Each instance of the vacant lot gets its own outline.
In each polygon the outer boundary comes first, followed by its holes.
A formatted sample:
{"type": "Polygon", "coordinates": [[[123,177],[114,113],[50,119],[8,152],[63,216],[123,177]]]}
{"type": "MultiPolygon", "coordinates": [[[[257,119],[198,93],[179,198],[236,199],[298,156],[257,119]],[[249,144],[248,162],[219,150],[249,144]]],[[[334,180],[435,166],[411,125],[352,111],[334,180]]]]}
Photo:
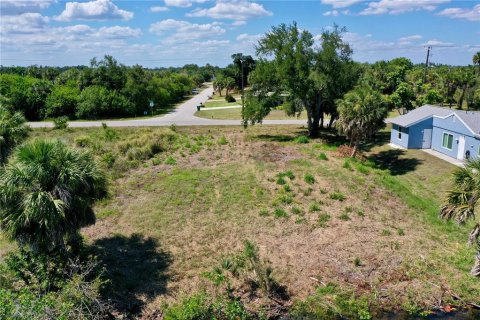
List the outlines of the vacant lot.
{"type": "MultiPolygon", "coordinates": [[[[241,112],[241,108],[237,108],[233,109],[208,110],[196,111],[195,116],[203,118],[212,119],[227,120],[231,119],[236,120],[242,120],[241,112]]],[[[273,110],[264,120],[282,120],[303,119],[307,119],[306,113],[304,112],[298,117],[291,117],[287,116],[283,110],[273,110]]]]}
{"type": "MultiPolygon", "coordinates": [[[[449,187],[449,175],[454,167],[422,152],[391,150],[384,146],[384,135],[374,144],[365,147],[366,161],[354,161],[340,157],[336,147],[343,143],[327,132],[319,139],[307,141],[296,137],[305,134],[304,129],[293,126],[257,126],[244,130],[239,127],[104,129],[68,129],[63,131],[39,130],[33,133],[33,137],[57,137],[72,145],[92,151],[111,178],[111,197],[96,206],[97,224],[83,230],[83,234],[104,264],[110,281],[107,293],[120,312],[153,316],[166,303],[172,303],[205,287],[205,279],[201,274],[217,265],[220,258],[241,249],[246,239],[259,245],[261,256],[271,262],[274,279],[287,288],[290,298],[287,304],[295,306],[329,283],[333,283],[343,290],[353,291],[357,297],[365,297],[372,308],[379,310],[405,310],[412,313],[451,302],[455,296],[463,302],[479,302],[480,282],[468,275],[475,249],[465,246],[469,227],[446,223],[436,218],[443,191],[449,187]]],[[[260,308],[255,301],[245,301],[251,309],[260,308]]]]}

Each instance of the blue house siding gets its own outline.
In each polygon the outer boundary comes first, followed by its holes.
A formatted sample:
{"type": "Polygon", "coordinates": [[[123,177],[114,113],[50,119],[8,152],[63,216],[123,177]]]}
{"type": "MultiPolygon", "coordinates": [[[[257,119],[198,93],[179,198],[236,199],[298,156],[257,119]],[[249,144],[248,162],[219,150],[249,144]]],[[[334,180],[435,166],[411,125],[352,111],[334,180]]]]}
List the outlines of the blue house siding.
{"type": "Polygon", "coordinates": [[[444,119],[437,117],[433,117],[433,126],[438,128],[445,129],[467,136],[472,136],[473,138],[473,133],[466,127],[460,119],[453,115],[450,116],[444,119]]]}
{"type": "Polygon", "coordinates": [[[409,135],[408,146],[409,149],[421,149],[423,146],[424,130],[427,129],[431,129],[432,127],[433,119],[429,118],[413,125],[408,128],[409,135]]]}
{"type": "Polygon", "coordinates": [[[391,134],[391,143],[401,147],[408,148],[409,138],[409,132],[408,128],[401,127],[402,132],[401,137],[401,139],[398,138],[399,128],[399,126],[395,124],[392,125],[391,134]]]}
{"type": "Polygon", "coordinates": [[[480,139],[468,136],[466,138],[466,143],[465,150],[469,150],[472,159],[475,158],[480,157],[479,151],[480,147],[480,139]]]}
{"type": "Polygon", "coordinates": [[[456,132],[433,126],[432,137],[432,149],[439,152],[449,156],[453,158],[457,158],[458,148],[458,140],[460,135],[456,132]],[[452,151],[442,146],[444,133],[447,133],[453,135],[452,151]]]}
{"type": "Polygon", "coordinates": [[[474,157],[478,155],[478,139],[475,139],[472,133],[456,116],[452,115],[444,119],[436,117],[433,118],[432,148],[433,149],[447,155],[453,158],[457,158],[459,145],[460,136],[465,136],[465,152],[470,149],[471,157],[474,157]],[[442,146],[444,133],[448,133],[453,135],[452,151],[442,146]]]}

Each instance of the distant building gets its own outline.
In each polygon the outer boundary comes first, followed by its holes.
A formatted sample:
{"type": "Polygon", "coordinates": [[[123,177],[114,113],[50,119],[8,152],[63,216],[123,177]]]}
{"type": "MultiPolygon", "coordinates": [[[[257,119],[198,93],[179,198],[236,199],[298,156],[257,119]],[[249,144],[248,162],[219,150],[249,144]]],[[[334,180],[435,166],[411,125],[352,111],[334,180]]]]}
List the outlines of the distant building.
{"type": "Polygon", "coordinates": [[[463,111],[450,109],[429,105],[424,105],[405,114],[394,118],[390,118],[385,121],[392,124],[391,137],[391,144],[402,148],[411,149],[431,149],[461,161],[480,156],[480,111],[463,111]]]}

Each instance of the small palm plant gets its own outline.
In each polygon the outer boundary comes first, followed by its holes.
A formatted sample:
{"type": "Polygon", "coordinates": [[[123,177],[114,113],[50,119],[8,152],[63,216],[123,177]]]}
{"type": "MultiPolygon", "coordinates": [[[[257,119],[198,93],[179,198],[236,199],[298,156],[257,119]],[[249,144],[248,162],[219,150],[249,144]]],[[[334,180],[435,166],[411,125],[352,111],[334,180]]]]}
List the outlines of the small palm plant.
{"type": "MultiPolygon", "coordinates": [[[[453,175],[453,189],[448,192],[444,204],[441,208],[440,215],[443,219],[449,220],[453,219],[462,224],[466,223],[467,221],[475,219],[480,207],[480,158],[467,162],[464,168],[460,168],[455,171],[453,175]]],[[[480,222],[477,222],[470,234],[468,243],[472,245],[476,243],[480,246],[478,239],[480,235],[480,222]]],[[[480,248],[476,256],[476,260],[471,272],[475,277],[480,277],[480,248]]]]}
{"type": "Polygon", "coordinates": [[[26,124],[26,121],[24,117],[21,113],[12,113],[4,107],[0,106],[0,165],[5,164],[7,158],[16,145],[21,143],[27,137],[29,128],[26,124]]]}
{"type": "Polygon", "coordinates": [[[27,246],[34,251],[47,253],[59,249],[65,249],[67,244],[78,245],[80,228],[95,223],[95,217],[92,207],[94,201],[106,195],[107,185],[105,176],[98,168],[90,155],[78,150],[69,148],[60,141],[48,141],[36,140],[20,147],[16,150],[8,164],[0,172],[0,230],[6,234],[10,239],[18,242],[20,246],[27,246]]]}

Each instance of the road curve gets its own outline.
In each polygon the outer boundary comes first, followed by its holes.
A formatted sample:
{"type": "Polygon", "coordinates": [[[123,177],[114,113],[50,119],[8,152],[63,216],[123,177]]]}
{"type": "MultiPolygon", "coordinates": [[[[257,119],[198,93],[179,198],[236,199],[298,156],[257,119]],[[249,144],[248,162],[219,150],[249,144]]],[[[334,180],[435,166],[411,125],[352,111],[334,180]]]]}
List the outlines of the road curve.
{"type": "MultiPolygon", "coordinates": [[[[134,120],[114,120],[92,121],[77,121],[69,122],[69,127],[75,128],[84,127],[100,127],[104,122],[110,127],[144,127],[167,126],[173,125],[182,126],[220,126],[241,125],[240,120],[220,120],[200,118],[193,115],[197,110],[197,105],[208,100],[208,96],[213,95],[213,88],[210,86],[183,103],[170,113],[163,116],[134,120]]],[[[299,125],[306,125],[306,120],[264,120],[262,124],[269,125],[286,125],[290,124],[299,125]]],[[[28,125],[33,128],[49,128],[53,127],[53,122],[29,122],[28,125]]]]}

